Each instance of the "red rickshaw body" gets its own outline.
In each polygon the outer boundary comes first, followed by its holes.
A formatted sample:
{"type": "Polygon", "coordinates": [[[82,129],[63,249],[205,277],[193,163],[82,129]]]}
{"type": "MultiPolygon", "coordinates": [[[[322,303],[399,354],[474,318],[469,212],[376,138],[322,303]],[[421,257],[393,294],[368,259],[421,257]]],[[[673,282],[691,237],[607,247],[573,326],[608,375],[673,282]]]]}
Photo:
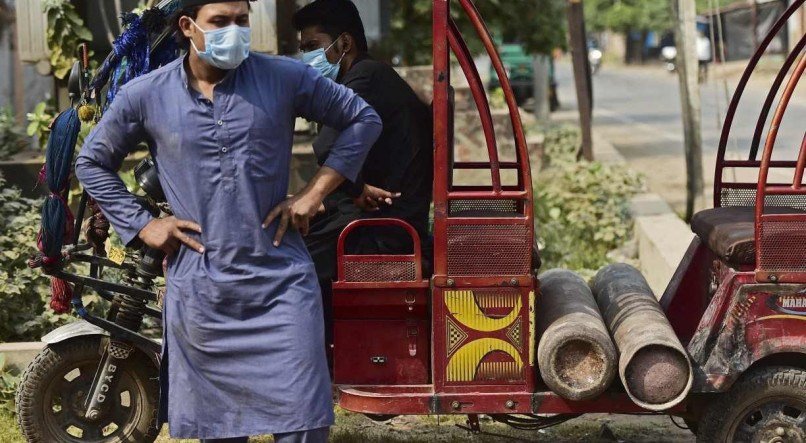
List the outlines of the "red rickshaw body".
{"type": "Polygon", "coordinates": [[[662,298],[661,303],[678,336],[687,347],[695,368],[695,392],[725,392],[749,368],[764,365],[781,364],[806,368],[806,191],[803,180],[806,163],[806,133],[793,158],[772,160],[778,131],[789,103],[806,67],[806,58],[802,54],[806,44],[806,35],[801,37],[785,60],[773,82],[759,115],[747,157],[739,160],[728,160],[726,154],[732,124],[745,88],[766,49],[789,19],[805,2],[794,1],[776,22],[749,62],[729,106],[718,147],[714,186],[714,208],[697,214],[691,226],[697,235],[662,298]],[[759,171],[757,180],[738,180],[735,171],[759,171]],[[777,96],[778,102],[769,124],[765,143],[761,144],[765,126],[777,96]]]}
{"type": "MultiPolygon", "coordinates": [[[[527,147],[514,94],[490,34],[471,0],[437,0],[433,1],[434,102],[434,182],[433,275],[430,280],[422,278],[420,240],[413,228],[396,219],[358,220],[345,229],[340,240],[338,281],[334,283],[334,376],[341,408],[359,413],[383,415],[450,414],[526,414],[637,413],[648,412],[632,402],[619,385],[591,401],[569,401],[550,391],[540,379],[535,360],[537,340],[533,315],[539,307],[538,259],[534,246],[533,190],[527,147]],[[467,16],[490,57],[504,93],[514,136],[514,160],[501,161],[488,100],[480,77],[464,39],[450,12],[452,6],[467,16]],[[454,162],[451,52],[466,78],[485,134],[488,162],[454,162]],[[415,244],[413,255],[361,256],[344,254],[344,239],[356,229],[371,224],[392,224],[408,232],[415,244]],[[454,184],[457,171],[489,171],[489,181],[482,184],[454,184]]],[[[746,81],[775,33],[804,2],[797,0],[785,13],[748,67],[728,113],[718,158],[715,208],[707,226],[717,229],[736,227],[720,222],[720,211],[739,210],[750,225],[750,259],[724,256],[706,232],[698,233],[660,302],[682,344],[688,347],[696,377],[692,394],[725,391],[748,367],[770,358],[806,365],[806,188],[802,188],[806,153],[806,138],[796,161],[771,161],[776,129],[804,67],[803,57],[790,78],[772,122],[762,160],[756,160],[757,140],[748,161],[725,161],[725,148],[732,118],[746,81]],[[760,170],[758,182],[730,183],[722,180],[723,169],[754,167],[760,170]],[[767,170],[782,167],[794,170],[793,184],[768,183],[767,170]],[[764,211],[773,202],[779,202],[775,211],[764,211]]],[[[760,129],[782,80],[798,54],[789,57],[760,120],[760,129]]],[[[684,414],[687,400],[667,412],[684,414]]],[[[803,38],[793,54],[804,48],[803,38]]]]}

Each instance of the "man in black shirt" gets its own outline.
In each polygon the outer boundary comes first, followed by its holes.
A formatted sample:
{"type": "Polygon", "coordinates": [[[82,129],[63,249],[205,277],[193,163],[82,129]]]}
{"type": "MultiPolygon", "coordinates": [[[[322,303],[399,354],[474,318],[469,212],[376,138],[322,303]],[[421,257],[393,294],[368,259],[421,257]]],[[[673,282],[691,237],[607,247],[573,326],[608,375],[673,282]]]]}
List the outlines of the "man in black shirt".
{"type": "MultiPolygon", "coordinates": [[[[428,249],[428,223],[433,181],[433,152],[432,114],[428,105],[421,102],[410,86],[390,66],[370,58],[363,25],[357,9],[350,0],[317,0],[297,11],[293,19],[295,28],[301,33],[300,47],[305,61],[333,80],[352,89],[372,106],[382,119],[383,132],[371,150],[358,179],[353,183],[346,183],[325,200],[325,212],[312,223],[306,242],[315,264],[322,287],[326,310],[330,307],[330,284],[336,275],[336,239],[348,222],[361,218],[400,218],[413,225],[428,249]]],[[[404,232],[394,228],[368,228],[356,234],[348,244],[348,252],[364,254],[398,254],[411,252],[411,243],[404,232]]],[[[324,163],[338,131],[324,126],[313,144],[319,164],[324,163]]]]}

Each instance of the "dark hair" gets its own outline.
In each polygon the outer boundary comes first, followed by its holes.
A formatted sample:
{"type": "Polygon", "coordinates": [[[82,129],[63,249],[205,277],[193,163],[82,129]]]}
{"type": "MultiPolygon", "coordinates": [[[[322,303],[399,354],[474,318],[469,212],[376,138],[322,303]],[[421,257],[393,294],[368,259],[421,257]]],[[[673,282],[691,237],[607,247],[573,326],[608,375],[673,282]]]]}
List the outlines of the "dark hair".
{"type": "Polygon", "coordinates": [[[353,38],[359,51],[368,52],[368,45],[363,24],[358,10],[353,2],[349,0],[316,0],[297,11],[293,17],[293,24],[296,30],[300,31],[310,26],[316,26],[331,37],[335,41],[342,33],[349,33],[353,38]]]}
{"type": "MultiPolygon", "coordinates": [[[[190,43],[188,37],[185,37],[179,25],[180,17],[187,16],[195,21],[203,5],[197,5],[195,6],[190,6],[177,10],[170,16],[169,21],[175,40],[179,47],[184,50],[189,50],[190,43]]],[[[247,4],[249,9],[251,12],[251,5],[248,1],[247,4]]]]}
{"type": "Polygon", "coordinates": [[[179,24],[180,17],[187,16],[195,21],[202,6],[198,5],[196,6],[191,6],[179,9],[170,16],[170,23],[176,42],[181,49],[188,50],[190,45],[189,38],[184,35],[179,24]]]}

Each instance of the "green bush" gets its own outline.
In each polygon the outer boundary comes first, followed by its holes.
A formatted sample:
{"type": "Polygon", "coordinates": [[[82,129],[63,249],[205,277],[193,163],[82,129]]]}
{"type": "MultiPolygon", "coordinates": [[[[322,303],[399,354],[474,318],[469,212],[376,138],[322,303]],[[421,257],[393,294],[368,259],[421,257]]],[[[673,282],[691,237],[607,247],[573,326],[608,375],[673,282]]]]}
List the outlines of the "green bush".
{"type": "Polygon", "coordinates": [[[28,268],[27,261],[35,249],[35,241],[39,226],[41,201],[22,197],[18,189],[5,186],[5,180],[0,177],[0,247],[0,304],[3,308],[0,312],[0,341],[9,341],[25,339],[41,330],[40,316],[44,308],[44,297],[48,292],[48,279],[42,274],[41,270],[28,268]]]}
{"type": "Polygon", "coordinates": [[[6,366],[5,361],[5,355],[0,354],[0,413],[14,414],[15,410],[14,406],[15,404],[14,399],[16,390],[20,380],[20,374],[16,371],[6,366]]]}
{"type": "Polygon", "coordinates": [[[642,179],[624,166],[577,160],[579,141],[578,131],[571,126],[551,127],[546,131],[544,161],[545,169],[539,173],[536,183],[536,207],[537,229],[545,269],[561,267],[585,273],[595,270],[608,263],[607,254],[620,246],[630,238],[632,225],[629,209],[629,198],[642,188],[642,179]]]}
{"type": "Polygon", "coordinates": [[[18,188],[5,186],[5,181],[0,175],[0,307],[0,341],[25,341],[38,340],[42,334],[63,323],[72,319],[72,315],[56,315],[48,307],[50,295],[49,280],[40,269],[31,269],[26,265],[29,258],[36,250],[36,238],[40,223],[41,200],[22,197],[18,188]]]}
{"type": "Polygon", "coordinates": [[[28,143],[24,132],[17,124],[13,113],[10,108],[0,109],[0,161],[8,158],[24,149],[28,143]]]}

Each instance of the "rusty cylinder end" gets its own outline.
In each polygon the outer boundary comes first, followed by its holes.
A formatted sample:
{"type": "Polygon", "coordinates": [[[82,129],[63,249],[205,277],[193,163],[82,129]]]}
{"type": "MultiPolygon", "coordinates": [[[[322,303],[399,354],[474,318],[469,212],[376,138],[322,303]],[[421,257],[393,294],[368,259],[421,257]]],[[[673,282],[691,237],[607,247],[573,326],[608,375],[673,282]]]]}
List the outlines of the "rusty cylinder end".
{"type": "Polygon", "coordinates": [[[686,357],[677,350],[663,345],[651,345],[637,351],[625,369],[626,387],[635,398],[648,404],[657,405],[669,402],[676,398],[683,392],[687,385],[690,377],[689,369],[686,357]]]}
{"type": "Polygon", "coordinates": [[[606,363],[604,352],[593,342],[576,339],[567,341],[558,348],[554,355],[553,362],[554,370],[560,381],[570,389],[576,391],[586,392],[590,390],[598,390],[598,388],[606,388],[606,363]]]}

